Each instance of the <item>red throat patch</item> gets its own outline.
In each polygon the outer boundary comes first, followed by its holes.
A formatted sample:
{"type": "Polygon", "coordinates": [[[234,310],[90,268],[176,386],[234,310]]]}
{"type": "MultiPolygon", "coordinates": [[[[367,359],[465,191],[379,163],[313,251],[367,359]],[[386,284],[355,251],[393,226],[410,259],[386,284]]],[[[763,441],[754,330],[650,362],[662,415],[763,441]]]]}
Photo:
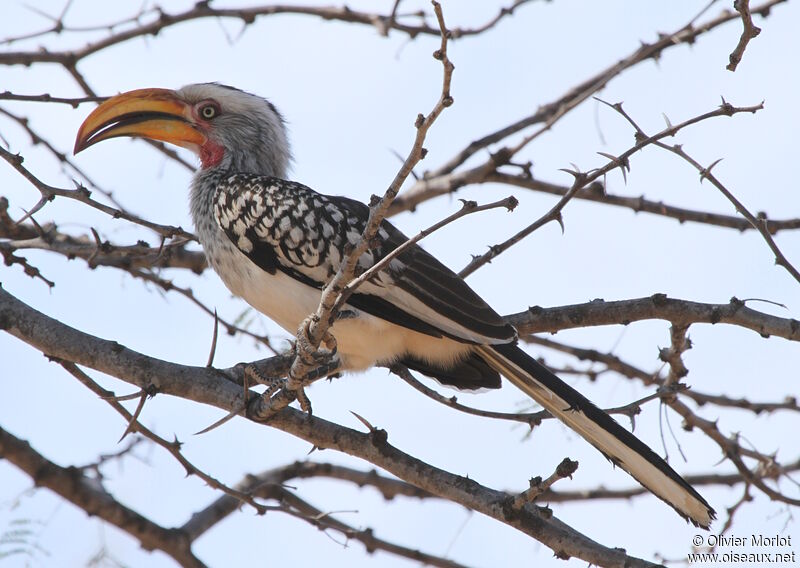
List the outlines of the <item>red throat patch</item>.
{"type": "Polygon", "coordinates": [[[201,168],[206,169],[218,165],[224,156],[224,148],[220,145],[208,139],[201,147],[200,150],[201,168]]]}

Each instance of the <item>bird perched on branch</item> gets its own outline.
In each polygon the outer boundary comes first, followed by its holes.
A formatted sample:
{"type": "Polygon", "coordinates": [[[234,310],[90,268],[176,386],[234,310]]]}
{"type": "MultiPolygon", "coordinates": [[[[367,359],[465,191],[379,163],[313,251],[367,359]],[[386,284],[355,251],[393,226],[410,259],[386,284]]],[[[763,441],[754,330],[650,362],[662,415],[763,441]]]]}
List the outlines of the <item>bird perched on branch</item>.
{"type": "MultiPolygon", "coordinates": [[[[230,290],[293,334],[318,306],[322,289],[338,270],[347,252],[359,242],[369,215],[368,206],[348,198],[323,195],[303,185],[286,180],[290,151],[283,119],[274,106],[262,98],[221,84],[194,84],[178,90],[142,89],[120,94],[104,102],[91,113],[78,131],[75,152],[112,137],[133,136],[163,141],[187,148],[198,155],[202,164],[191,185],[191,211],[198,236],[209,262],[230,290]]],[[[362,370],[378,364],[400,363],[449,385],[465,389],[498,388],[503,375],[693,524],[707,528],[716,515],[708,503],[655,452],[590,401],[516,346],[516,330],[508,324],[457,275],[415,244],[403,252],[350,296],[330,330],[338,347],[338,370],[362,370]]],[[[358,259],[357,272],[363,272],[408,239],[390,223],[384,220],[368,250],[358,259]]]]}

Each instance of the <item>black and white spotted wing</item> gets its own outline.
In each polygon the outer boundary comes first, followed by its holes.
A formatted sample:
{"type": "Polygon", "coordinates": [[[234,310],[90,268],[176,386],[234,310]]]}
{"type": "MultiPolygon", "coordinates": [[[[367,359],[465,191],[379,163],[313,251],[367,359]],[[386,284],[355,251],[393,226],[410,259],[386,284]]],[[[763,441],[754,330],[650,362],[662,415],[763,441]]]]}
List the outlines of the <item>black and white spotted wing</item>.
{"type": "MultiPolygon", "coordinates": [[[[214,212],[219,225],[235,245],[263,270],[273,274],[278,270],[320,290],[338,270],[347,249],[358,243],[369,214],[368,206],[351,199],[320,194],[301,184],[276,178],[251,174],[232,174],[220,179],[215,195],[214,212]]],[[[348,302],[354,307],[396,324],[434,336],[446,336],[463,341],[486,344],[506,343],[515,340],[515,331],[458,276],[419,246],[413,246],[389,263],[389,267],[361,286],[348,302]]],[[[383,222],[373,247],[358,259],[357,273],[363,272],[408,239],[389,222],[383,222]]]]}

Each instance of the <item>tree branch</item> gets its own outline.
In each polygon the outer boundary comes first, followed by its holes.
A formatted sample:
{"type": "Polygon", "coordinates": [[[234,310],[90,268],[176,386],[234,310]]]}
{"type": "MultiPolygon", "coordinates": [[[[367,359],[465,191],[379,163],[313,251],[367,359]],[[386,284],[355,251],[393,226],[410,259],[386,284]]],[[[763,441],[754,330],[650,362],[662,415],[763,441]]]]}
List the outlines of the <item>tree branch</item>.
{"type": "MultiPolygon", "coordinates": [[[[326,513],[297,496],[296,492],[288,489],[281,484],[293,477],[292,473],[297,472],[311,475],[311,468],[303,472],[298,463],[291,466],[267,471],[257,475],[249,475],[236,486],[238,490],[262,499],[275,500],[280,503],[282,511],[311,524],[320,530],[337,532],[346,538],[361,542],[369,553],[379,550],[428,565],[446,568],[464,568],[462,564],[387,541],[376,537],[371,529],[356,529],[326,513]]],[[[223,495],[202,510],[195,513],[189,521],[181,528],[195,539],[239,508],[240,502],[230,495],[223,495]]],[[[313,468],[319,471],[323,468],[313,468]]]]}
{"type": "Polygon", "coordinates": [[[0,427],[0,456],[16,466],[30,477],[37,486],[47,488],[83,510],[90,516],[96,516],[130,534],[139,540],[145,551],[161,550],[184,567],[201,567],[206,566],[191,552],[191,542],[184,531],[180,529],[166,529],[115,500],[112,495],[100,488],[95,480],[86,477],[79,468],[71,467],[64,468],[48,460],[36,451],[26,442],[14,436],[0,427]]]}
{"type": "MultiPolygon", "coordinates": [[[[725,104],[714,110],[690,118],[676,125],[669,124],[666,128],[651,136],[647,136],[634,124],[637,129],[636,144],[617,156],[600,153],[609,160],[605,165],[585,173],[572,170],[562,170],[574,176],[573,185],[552,208],[538,219],[502,243],[491,246],[487,252],[473,258],[467,266],[459,272],[459,276],[466,277],[498,256],[549,222],[558,221],[563,226],[561,211],[577,193],[615,169],[619,168],[624,173],[630,169],[630,159],[633,155],[649,145],[660,145],[659,141],[665,138],[674,136],[683,129],[711,118],[724,116],[728,117],[741,113],[755,113],[763,108],[763,104],[739,108],[725,104]]],[[[620,103],[611,104],[600,101],[627,117],[620,103]]]]}
{"type": "MultiPolygon", "coordinates": [[[[692,44],[701,36],[726,23],[737,20],[739,16],[735,13],[725,12],[719,16],[697,26],[692,21],[673,32],[660,34],[658,41],[651,44],[644,43],[629,55],[573,88],[553,102],[540,106],[534,113],[472,142],[449,160],[431,172],[427,172],[423,178],[403,193],[393,204],[390,214],[412,210],[421,203],[437,195],[454,191],[462,186],[440,182],[478,152],[532,125],[552,121],[556,115],[563,116],[602,89],[612,80],[635,65],[651,59],[658,60],[664,51],[683,44],[692,44]]],[[[486,175],[495,171],[497,167],[506,163],[512,157],[508,148],[493,153],[485,163],[477,168],[486,175]]],[[[775,6],[787,0],[770,0],[752,8],[751,13],[766,15],[775,6]]]]}
{"type": "MultiPolygon", "coordinates": [[[[76,50],[52,51],[46,49],[0,53],[0,65],[22,65],[29,66],[35,63],[57,63],[67,67],[73,67],[80,61],[105,49],[136,38],[159,35],[165,28],[194,20],[227,18],[240,20],[245,26],[252,24],[258,18],[282,14],[314,16],[326,21],[335,21],[374,26],[380,31],[387,29],[392,29],[407,35],[412,39],[420,35],[439,36],[438,27],[426,25],[423,12],[412,14],[422,21],[417,25],[403,23],[393,14],[385,15],[355,10],[346,6],[336,7],[269,5],[246,8],[214,8],[209,1],[199,1],[192,8],[171,15],[160,8],[140,13],[136,18],[127,18],[122,22],[102,26],[112,30],[121,23],[136,22],[132,28],[113,32],[108,37],[90,43],[84,47],[76,50]]],[[[501,9],[497,15],[486,23],[475,28],[454,28],[453,38],[462,38],[480,34],[493,27],[504,18],[512,14],[516,8],[531,0],[517,0],[510,7],[501,9]]],[[[59,29],[49,29],[39,34],[63,31],[63,27],[59,29]]],[[[11,41],[17,41],[24,38],[15,38],[11,41]]]]}
{"type": "Polygon", "coordinates": [[[664,294],[656,294],[646,298],[614,301],[594,300],[587,303],[549,308],[534,306],[525,311],[506,316],[506,320],[517,328],[521,335],[545,332],[555,333],[561,330],[590,326],[613,325],[627,325],[636,321],[657,319],[686,324],[692,323],[727,324],[735,325],[757,332],[763,337],[777,336],[793,341],[800,341],[800,321],[794,319],[774,316],[745,307],[745,302],[733,297],[728,304],[712,304],[669,298],[664,294]]]}
{"type": "MultiPolygon", "coordinates": [[[[646,199],[644,195],[633,197],[609,193],[601,182],[595,182],[574,195],[573,199],[589,201],[629,209],[637,213],[643,212],[675,219],[681,223],[693,222],[712,226],[730,228],[743,232],[756,229],[750,222],[742,217],[684,208],[646,199]]],[[[569,191],[569,187],[536,179],[524,174],[517,175],[496,171],[487,175],[480,180],[466,181],[464,183],[499,183],[554,195],[563,196],[569,191]]],[[[800,229],[800,218],[784,219],[769,219],[759,213],[759,218],[769,233],[773,235],[781,231],[795,230],[800,229]]]]}
{"type": "MultiPolygon", "coordinates": [[[[287,407],[272,415],[268,425],[299,437],[318,447],[334,449],[374,463],[405,481],[431,493],[487,515],[535,538],[553,550],[559,558],[578,557],[587,562],[605,566],[655,566],[649,562],[629,556],[620,549],[604,547],[566,525],[546,511],[529,505],[521,511],[512,513],[508,507],[509,495],[429,465],[389,445],[383,431],[363,433],[344,427],[294,409],[287,407]]],[[[228,376],[237,372],[235,368],[224,371],[174,364],[140,354],[114,342],[100,339],[74,329],[46,316],[21,302],[0,288],[0,328],[49,356],[83,365],[111,375],[154,393],[169,394],[230,411],[242,407],[244,401],[242,389],[228,376]]],[[[258,396],[247,407],[248,418],[257,420],[269,402],[258,396]]]]}
{"type": "Polygon", "coordinates": [[[741,61],[745,50],[750,40],[760,35],[761,29],[754,25],[749,4],[749,0],[735,0],[733,5],[735,10],[739,13],[743,23],[743,30],[738,43],[729,56],[729,64],[725,67],[730,71],[734,72],[741,61]]]}

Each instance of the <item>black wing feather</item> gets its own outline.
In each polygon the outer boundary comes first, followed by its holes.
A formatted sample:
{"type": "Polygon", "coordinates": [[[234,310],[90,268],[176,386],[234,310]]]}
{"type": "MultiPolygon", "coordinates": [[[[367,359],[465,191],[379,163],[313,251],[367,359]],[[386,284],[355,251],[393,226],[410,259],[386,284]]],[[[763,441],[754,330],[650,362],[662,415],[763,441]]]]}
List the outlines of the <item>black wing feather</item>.
{"type": "MultiPolygon", "coordinates": [[[[516,330],[504,321],[478,294],[473,291],[463,279],[418,245],[414,245],[398,256],[403,265],[402,270],[389,270],[397,285],[439,314],[478,334],[502,341],[513,341],[516,337],[516,330]]],[[[389,221],[384,221],[381,226],[389,237],[381,243],[379,258],[385,256],[409,239],[389,221]]],[[[340,204],[360,220],[363,227],[369,215],[369,208],[362,203],[345,197],[327,196],[332,202],[340,204]]],[[[436,322],[427,322],[435,326],[436,322]]]]}

